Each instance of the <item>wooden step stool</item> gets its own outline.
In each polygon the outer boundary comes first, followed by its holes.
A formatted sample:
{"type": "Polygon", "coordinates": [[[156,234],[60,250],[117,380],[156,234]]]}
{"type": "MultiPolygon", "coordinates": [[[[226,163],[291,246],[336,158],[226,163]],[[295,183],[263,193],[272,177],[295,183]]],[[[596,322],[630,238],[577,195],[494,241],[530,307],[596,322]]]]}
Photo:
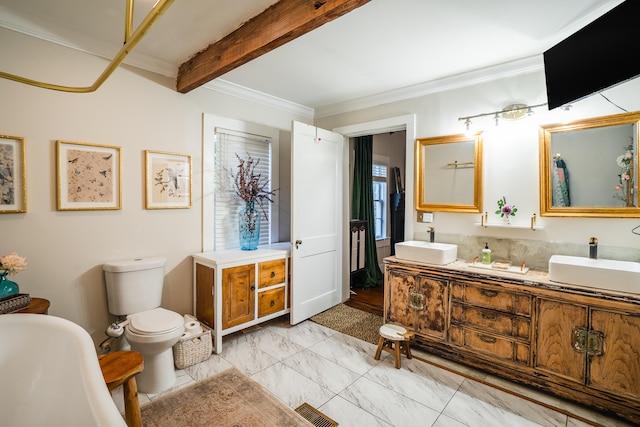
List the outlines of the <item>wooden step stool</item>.
{"type": "Polygon", "coordinates": [[[144,367],[143,357],[140,353],[133,351],[119,351],[99,356],[99,362],[105,381],[110,392],[123,384],[125,415],[125,419],[128,427],[142,427],[142,423],[137,386],[135,375],[143,371],[144,367]]]}
{"type": "Polygon", "coordinates": [[[409,331],[403,326],[392,324],[384,324],[379,328],[380,338],[375,356],[375,360],[379,360],[382,350],[386,351],[394,355],[395,359],[395,366],[398,370],[401,366],[401,361],[400,356],[403,352],[410,360],[412,357],[410,347],[410,339],[414,336],[413,332],[409,331]]]}

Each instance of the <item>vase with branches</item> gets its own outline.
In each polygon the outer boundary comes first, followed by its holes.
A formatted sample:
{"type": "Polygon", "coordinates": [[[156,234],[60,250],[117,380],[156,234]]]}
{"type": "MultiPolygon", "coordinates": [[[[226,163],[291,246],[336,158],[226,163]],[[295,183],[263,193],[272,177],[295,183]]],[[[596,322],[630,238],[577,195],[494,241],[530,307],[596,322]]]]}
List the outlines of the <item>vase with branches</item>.
{"type": "Polygon", "coordinates": [[[232,170],[230,174],[233,179],[234,192],[245,202],[245,207],[239,211],[239,236],[241,249],[246,250],[252,250],[257,249],[260,233],[260,217],[259,208],[265,220],[268,220],[268,215],[267,204],[272,203],[277,190],[270,188],[270,182],[268,178],[263,176],[255,169],[259,166],[260,159],[254,159],[247,153],[247,159],[243,159],[236,152],[236,156],[239,162],[235,174],[232,170]]]}

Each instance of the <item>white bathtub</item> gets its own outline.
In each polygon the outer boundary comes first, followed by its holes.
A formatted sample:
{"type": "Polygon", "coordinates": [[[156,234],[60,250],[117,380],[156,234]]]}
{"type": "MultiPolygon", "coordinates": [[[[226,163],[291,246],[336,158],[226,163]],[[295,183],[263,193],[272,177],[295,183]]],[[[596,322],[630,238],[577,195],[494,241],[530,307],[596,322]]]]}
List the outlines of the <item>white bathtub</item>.
{"type": "Polygon", "coordinates": [[[92,426],[127,426],[114,403],[103,379],[92,339],[84,329],[72,322],[58,317],[36,314],[0,314],[0,425],[5,426],[35,427],[42,426],[87,427],[92,426]]]}

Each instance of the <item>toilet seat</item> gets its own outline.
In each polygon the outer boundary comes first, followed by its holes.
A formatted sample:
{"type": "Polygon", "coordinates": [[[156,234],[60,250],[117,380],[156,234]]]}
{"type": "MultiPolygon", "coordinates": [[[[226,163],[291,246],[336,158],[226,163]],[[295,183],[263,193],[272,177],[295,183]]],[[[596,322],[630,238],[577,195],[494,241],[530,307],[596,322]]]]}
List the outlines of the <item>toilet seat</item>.
{"type": "Polygon", "coordinates": [[[177,313],[160,307],[127,316],[130,322],[128,326],[129,331],[136,334],[149,336],[158,335],[163,335],[184,327],[184,318],[177,313]]]}

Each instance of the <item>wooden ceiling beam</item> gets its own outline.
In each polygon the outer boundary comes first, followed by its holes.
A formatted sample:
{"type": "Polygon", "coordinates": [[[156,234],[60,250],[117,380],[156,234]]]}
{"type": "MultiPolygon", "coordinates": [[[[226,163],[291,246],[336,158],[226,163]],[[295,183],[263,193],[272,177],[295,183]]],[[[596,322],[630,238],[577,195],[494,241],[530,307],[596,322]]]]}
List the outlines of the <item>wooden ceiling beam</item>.
{"type": "Polygon", "coordinates": [[[177,81],[177,90],[182,93],[186,93],[248,62],[369,2],[371,0],[281,0],[249,20],[239,28],[195,55],[179,67],[177,81]]]}

